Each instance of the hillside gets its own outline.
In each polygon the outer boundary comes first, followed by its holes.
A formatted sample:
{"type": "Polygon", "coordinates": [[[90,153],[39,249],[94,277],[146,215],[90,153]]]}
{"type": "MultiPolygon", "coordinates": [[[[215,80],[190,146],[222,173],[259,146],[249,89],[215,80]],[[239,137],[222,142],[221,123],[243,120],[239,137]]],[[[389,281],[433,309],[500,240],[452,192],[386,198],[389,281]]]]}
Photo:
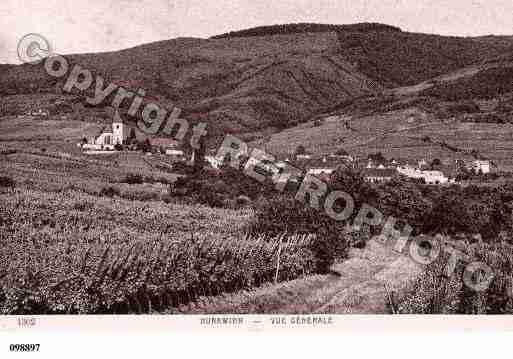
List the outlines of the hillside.
{"type": "Polygon", "coordinates": [[[444,160],[469,159],[480,157],[491,159],[498,165],[500,170],[513,171],[513,54],[504,54],[499,57],[453,71],[418,84],[388,90],[378,96],[358,99],[325,114],[312,121],[276,133],[253,143],[281,156],[290,156],[298,145],[303,145],[310,153],[327,154],[343,149],[354,156],[366,158],[369,154],[381,152],[388,158],[401,158],[415,161],[424,158],[429,161],[436,158],[444,160]]]}
{"type": "MultiPolygon", "coordinates": [[[[153,43],[117,52],[73,55],[68,56],[70,61],[91,69],[110,80],[134,90],[145,88],[149,98],[168,106],[175,104],[184,109],[187,116],[208,121],[214,134],[237,133],[259,138],[264,133],[272,133],[305,122],[312,116],[352,100],[381,92],[385,88],[412,85],[507,52],[513,48],[513,40],[507,37],[467,38],[447,37],[403,32],[396,28],[380,24],[332,25],[308,24],[273,26],[220,35],[211,39],[181,38],[153,43]]],[[[40,67],[31,65],[0,67],[0,92],[3,96],[46,92],[57,93],[59,85],[47,77],[40,67]]]]}
{"type": "Polygon", "coordinates": [[[291,24],[265,26],[261,26],[243,30],[230,32],[212,37],[214,39],[244,37],[264,36],[306,33],[331,32],[339,32],[343,31],[352,32],[361,32],[382,31],[401,32],[400,28],[388,25],[376,23],[363,23],[344,25],[323,24],[313,23],[293,23],[291,24]]]}
{"type": "MultiPolygon", "coordinates": [[[[355,97],[373,93],[371,87],[381,88],[353,69],[338,53],[338,42],[335,33],[274,36],[257,38],[250,42],[244,39],[203,40],[199,39],[178,39],[151,44],[113,53],[77,55],[69,56],[70,61],[94,70],[110,80],[133,89],[145,88],[148,95],[163,104],[175,103],[191,117],[207,118],[219,131],[240,133],[268,128],[284,128],[330,106],[355,97]]],[[[30,65],[21,65],[2,72],[0,84],[3,94],[16,94],[39,91],[54,92],[57,85],[46,77],[41,68],[30,65]]]]}

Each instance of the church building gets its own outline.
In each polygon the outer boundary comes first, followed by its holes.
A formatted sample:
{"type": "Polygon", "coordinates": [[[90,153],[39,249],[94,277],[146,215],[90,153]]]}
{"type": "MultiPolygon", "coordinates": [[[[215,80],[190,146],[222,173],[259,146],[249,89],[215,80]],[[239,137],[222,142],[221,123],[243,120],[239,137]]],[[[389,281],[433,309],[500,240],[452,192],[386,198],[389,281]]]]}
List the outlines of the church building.
{"type": "Polygon", "coordinates": [[[97,150],[114,150],[114,146],[117,144],[123,145],[128,137],[129,131],[129,127],[125,125],[120,117],[116,111],[116,113],[111,126],[104,127],[96,137],[90,139],[88,143],[82,144],[82,149],[97,150]]]}

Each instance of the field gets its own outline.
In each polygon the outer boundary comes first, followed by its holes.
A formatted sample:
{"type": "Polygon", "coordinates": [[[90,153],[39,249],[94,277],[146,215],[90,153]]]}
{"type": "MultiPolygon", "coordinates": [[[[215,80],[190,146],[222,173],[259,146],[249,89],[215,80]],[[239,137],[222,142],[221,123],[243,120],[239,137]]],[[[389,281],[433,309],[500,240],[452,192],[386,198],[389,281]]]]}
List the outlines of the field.
{"type": "Polygon", "coordinates": [[[202,296],[208,296],[259,286],[266,282],[287,280],[312,273],[315,267],[315,259],[308,248],[310,240],[308,236],[248,236],[244,230],[254,217],[250,208],[238,210],[215,209],[168,198],[167,188],[162,184],[133,184],[108,182],[124,176],[124,170],[82,161],[76,166],[71,166],[72,161],[22,153],[1,156],[2,176],[7,174],[16,181],[16,189],[2,188],[0,192],[0,258],[0,312],[5,314],[54,313],[147,313],[166,310],[191,302],[202,296]],[[100,190],[109,184],[120,191],[112,195],[103,194],[100,190]],[[280,261],[279,272],[276,272],[278,256],[280,261]]]}
{"type": "Polygon", "coordinates": [[[1,180],[0,195],[0,314],[72,313],[152,313],[174,310],[199,298],[255,288],[267,283],[285,281],[315,273],[317,259],[311,249],[311,236],[288,234],[269,236],[264,233],[248,235],[247,229],[255,218],[251,206],[236,210],[206,207],[172,195],[168,188],[180,176],[165,169],[166,156],[127,152],[96,156],[83,155],[75,145],[84,133],[97,131],[96,125],[72,120],[38,120],[31,117],[3,119],[0,123],[2,129],[0,163],[1,180]],[[15,181],[13,189],[6,183],[6,177],[15,181]]]}
{"type": "MultiPolygon", "coordinates": [[[[17,189],[13,192],[2,194],[2,238],[0,271],[2,279],[0,310],[5,314],[52,313],[106,313],[149,312],[190,302],[199,296],[218,294],[222,292],[252,287],[274,279],[276,268],[276,252],[283,238],[246,237],[242,234],[241,227],[251,218],[251,213],[246,211],[215,210],[198,206],[165,205],[160,202],[144,202],[119,199],[102,198],[72,191],[53,193],[17,189]]],[[[304,248],[308,245],[308,238],[284,238],[280,256],[279,280],[292,278],[310,273],[313,263],[304,248]]]]}
{"type": "Polygon", "coordinates": [[[344,115],[327,117],[318,125],[313,121],[279,132],[259,141],[254,141],[253,145],[263,148],[269,152],[284,157],[290,157],[298,145],[303,145],[308,152],[315,154],[331,154],[339,149],[343,149],[356,158],[365,158],[370,154],[380,152],[387,158],[398,158],[416,161],[423,159],[430,161],[436,158],[443,160],[472,159],[472,155],[454,151],[440,145],[443,141],[449,145],[468,152],[475,150],[484,156],[496,162],[502,171],[513,171],[513,124],[473,123],[436,119],[436,117],[419,109],[407,109],[381,114],[375,114],[361,117],[344,115]],[[426,136],[430,138],[431,142],[425,141],[426,136]]]}

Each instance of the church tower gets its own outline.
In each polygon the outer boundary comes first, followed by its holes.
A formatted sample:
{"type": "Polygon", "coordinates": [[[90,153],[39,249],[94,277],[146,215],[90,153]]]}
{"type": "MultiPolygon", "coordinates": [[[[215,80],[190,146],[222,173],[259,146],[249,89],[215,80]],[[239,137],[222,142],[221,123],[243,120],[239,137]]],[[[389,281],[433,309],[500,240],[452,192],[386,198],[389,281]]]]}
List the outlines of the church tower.
{"type": "Polygon", "coordinates": [[[120,144],[122,145],[125,141],[127,137],[127,135],[125,127],[123,121],[120,116],[118,111],[116,109],[114,116],[112,125],[113,139],[113,144],[120,144]]]}

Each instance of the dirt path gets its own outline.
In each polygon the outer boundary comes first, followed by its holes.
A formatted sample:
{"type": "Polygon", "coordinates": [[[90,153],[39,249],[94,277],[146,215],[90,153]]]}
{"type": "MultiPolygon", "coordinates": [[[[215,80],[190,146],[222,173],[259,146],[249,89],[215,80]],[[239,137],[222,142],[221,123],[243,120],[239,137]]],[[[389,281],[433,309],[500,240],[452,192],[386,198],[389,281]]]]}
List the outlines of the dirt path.
{"type": "Polygon", "coordinates": [[[351,250],[350,258],[342,263],[335,265],[333,269],[340,274],[340,278],[334,285],[337,289],[336,294],[314,312],[341,314],[348,313],[367,314],[365,313],[380,314],[390,313],[389,298],[391,297],[394,302],[403,295],[411,286],[422,270],[421,266],[416,263],[408,256],[393,251],[391,247],[383,245],[371,240],[363,250],[351,250]]]}
{"type": "Polygon", "coordinates": [[[333,275],[314,276],[267,286],[250,291],[245,291],[230,295],[226,295],[213,298],[205,298],[201,301],[181,308],[178,312],[185,313],[196,313],[271,314],[275,313],[284,314],[310,314],[314,313],[323,314],[384,314],[392,312],[389,303],[389,294],[393,297],[394,303],[408,290],[422,270],[421,266],[414,262],[409,256],[397,253],[388,245],[383,245],[374,241],[369,241],[365,249],[351,249],[348,260],[333,266],[333,275]]]}

